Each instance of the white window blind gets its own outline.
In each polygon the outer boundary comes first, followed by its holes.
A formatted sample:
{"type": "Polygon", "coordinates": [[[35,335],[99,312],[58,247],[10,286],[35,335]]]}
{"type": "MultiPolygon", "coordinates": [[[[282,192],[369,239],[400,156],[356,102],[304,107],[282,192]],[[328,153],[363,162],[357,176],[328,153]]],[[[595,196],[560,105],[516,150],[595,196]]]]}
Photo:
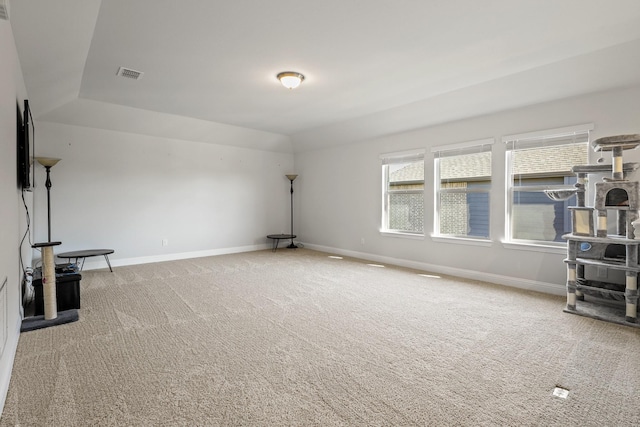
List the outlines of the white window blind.
{"type": "Polygon", "coordinates": [[[506,234],[508,242],[531,244],[548,244],[560,246],[565,244],[562,235],[570,232],[570,222],[568,207],[574,203],[573,199],[566,201],[553,201],[544,194],[544,190],[571,187],[577,182],[571,167],[588,163],[589,133],[593,128],[593,123],[574,126],[505,136],[502,141],[507,144],[506,149],[506,234]]]}

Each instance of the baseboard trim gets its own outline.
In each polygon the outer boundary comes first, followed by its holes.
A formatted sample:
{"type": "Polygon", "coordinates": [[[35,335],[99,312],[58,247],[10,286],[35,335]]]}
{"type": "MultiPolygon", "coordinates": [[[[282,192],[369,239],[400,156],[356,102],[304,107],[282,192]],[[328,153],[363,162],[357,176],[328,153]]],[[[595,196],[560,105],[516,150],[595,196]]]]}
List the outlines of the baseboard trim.
{"type": "Polygon", "coordinates": [[[564,285],[536,281],[532,280],[458,268],[452,267],[448,267],[426,263],[354,251],[306,243],[304,243],[304,247],[314,250],[346,256],[404,267],[469,279],[483,281],[506,286],[560,296],[566,295],[566,289],[564,285]]]}
{"type": "MultiPolygon", "coordinates": [[[[115,259],[109,258],[113,268],[120,266],[134,265],[187,259],[238,253],[256,251],[271,248],[270,244],[264,244],[243,246],[239,247],[213,249],[207,250],[157,255],[151,256],[128,258],[115,259]]],[[[108,269],[108,267],[104,257],[99,256],[86,259],[83,270],[108,269]]]]}

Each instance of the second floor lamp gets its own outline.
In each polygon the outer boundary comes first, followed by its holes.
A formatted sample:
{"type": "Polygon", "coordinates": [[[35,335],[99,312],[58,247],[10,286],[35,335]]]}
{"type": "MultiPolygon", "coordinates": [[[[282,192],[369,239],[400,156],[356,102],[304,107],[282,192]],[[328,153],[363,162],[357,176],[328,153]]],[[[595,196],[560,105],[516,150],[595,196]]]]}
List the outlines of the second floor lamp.
{"type": "Polygon", "coordinates": [[[293,223],[293,192],[294,194],[293,185],[293,181],[297,178],[298,174],[287,174],[286,176],[290,181],[291,208],[291,228],[290,233],[292,237],[291,236],[291,241],[290,245],[287,246],[287,248],[296,248],[298,247],[294,244],[293,223]]]}

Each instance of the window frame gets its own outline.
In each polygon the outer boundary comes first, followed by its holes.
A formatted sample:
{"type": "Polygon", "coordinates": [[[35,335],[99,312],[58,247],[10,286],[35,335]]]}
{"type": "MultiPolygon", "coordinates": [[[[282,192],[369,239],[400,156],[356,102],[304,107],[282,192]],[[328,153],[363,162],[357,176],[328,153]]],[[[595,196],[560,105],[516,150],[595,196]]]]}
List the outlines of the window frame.
{"type": "MultiPolygon", "coordinates": [[[[506,144],[505,157],[505,224],[503,246],[514,249],[527,249],[549,251],[556,253],[562,253],[566,251],[566,243],[562,242],[543,240],[519,239],[513,237],[514,194],[519,188],[531,192],[541,192],[545,189],[560,188],[566,188],[568,184],[554,184],[514,186],[513,161],[513,152],[517,150],[576,144],[585,144],[587,148],[585,162],[588,163],[589,154],[590,132],[595,128],[592,123],[578,125],[503,136],[502,141],[506,144]],[[556,140],[573,138],[576,142],[561,142],[556,140]],[[586,137],[586,141],[577,141],[578,139],[586,137]],[[519,142],[521,147],[515,148],[519,142]]],[[[563,175],[565,178],[572,175],[563,175]]]]}
{"type": "Polygon", "coordinates": [[[491,227],[492,217],[490,209],[491,207],[491,197],[493,170],[493,152],[492,147],[495,142],[495,138],[486,138],[453,144],[432,147],[431,150],[434,156],[433,160],[434,164],[434,219],[432,239],[436,241],[453,241],[468,244],[475,244],[483,246],[491,242],[491,227]],[[487,236],[474,236],[466,234],[441,234],[441,194],[487,194],[489,211],[488,215],[487,236]],[[454,188],[446,189],[441,187],[442,183],[440,165],[440,160],[445,157],[452,157],[480,153],[489,151],[491,159],[490,161],[491,169],[489,176],[489,184],[487,188],[480,189],[476,188],[454,188]]]}
{"type": "Polygon", "coordinates": [[[426,181],[424,174],[426,149],[414,149],[411,150],[381,154],[379,157],[382,163],[382,186],[381,221],[380,234],[385,235],[418,239],[423,239],[425,234],[424,213],[422,220],[423,221],[422,232],[407,230],[389,228],[390,214],[389,215],[390,200],[390,196],[394,194],[418,194],[422,195],[423,205],[423,211],[426,206],[424,200],[426,181]],[[422,189],[416,190],[410,190],[406,189],[398,190],[389,190],[389,166],[393,164],[409,163],[418,161],[422,161],[423,165],[423,184],[422,189]]]}

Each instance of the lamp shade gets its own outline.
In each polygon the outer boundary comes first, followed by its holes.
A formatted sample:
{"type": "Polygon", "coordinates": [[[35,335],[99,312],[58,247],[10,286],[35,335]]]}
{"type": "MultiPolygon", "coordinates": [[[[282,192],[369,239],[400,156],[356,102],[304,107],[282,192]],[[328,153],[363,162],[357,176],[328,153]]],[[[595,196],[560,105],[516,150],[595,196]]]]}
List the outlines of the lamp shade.
{"type": "Polygon", "coordinates": [[[277,75],[277,77],[285,88],[292,89],[297,88],[302,82],[306,78],[300,73],[296,72],[292,72],[282,72],[277,75]]]}
{"type": "Polygon", "coordinates": [[[292,182],[296,179],[298,175],[296,174],[287,174],[286,177],[292,182]]]}
{"type": "Polygon", "coordinates": [[[52,167],[56,165],[61,159],[57,158],[41,157],[35,157],[36,160],[43,166],[48,167],[52,167]]]}

